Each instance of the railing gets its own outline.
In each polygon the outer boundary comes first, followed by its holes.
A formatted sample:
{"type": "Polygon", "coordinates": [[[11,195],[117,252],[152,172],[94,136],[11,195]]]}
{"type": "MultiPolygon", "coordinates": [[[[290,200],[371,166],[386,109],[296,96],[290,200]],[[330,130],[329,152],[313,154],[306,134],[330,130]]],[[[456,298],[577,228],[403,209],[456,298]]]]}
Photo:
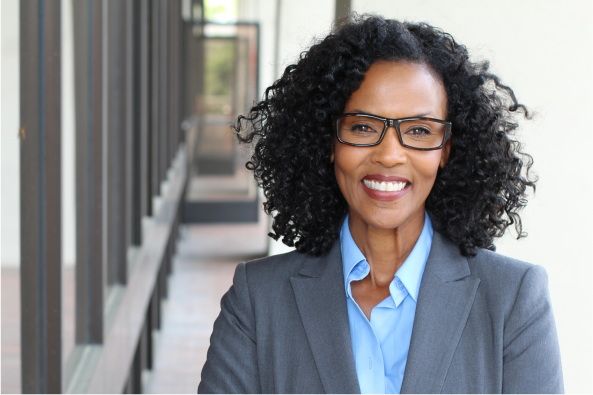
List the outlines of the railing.
{"type": "Polygon", "coordinates": [[[112,308],[106,311],[107,331],[102,345],[85,344],[76,346],[67,363],[65,373],[67,387],[64,392],[71,393],[139,393],[143,391],[142,376],[144,371],[152,369],[155,332],[161,328],[161,302],[167,295],[167,278],[170,273],[181,217],[181,202],[187,177],[185,147],[182,146],[171,167],[167,181],[163,185],[161,197],[155,203],[157,213],[153,218],[144,220],[144,243],[132,253],[129,267],[130,275],[126,286],[118,288],[120,294],[112,308]]]}
{"type": "MultiPolygon", "coordinates": [[[[142,374],[152,368],[155,330],[160,329],[161,302],[167,293],[167,280],[177,239],[181,205],[187,178],[187,161],[181,123],[182,115],[182,0],[76,0],[71,3],[73,11],[76,128],[75,135],[76,272],[75,345],[70,355],[63,355],[61,236],[61,70],[63,59],[61,45],[62,6],[59,0],[22,0],[20,4],[21,48],[21,342],[22,389],[24,393],[69,392],[106,393],[143,392],[142,374]]],[[[192,11],[200,1],[190,0],[186,6],[192,11]]]]}

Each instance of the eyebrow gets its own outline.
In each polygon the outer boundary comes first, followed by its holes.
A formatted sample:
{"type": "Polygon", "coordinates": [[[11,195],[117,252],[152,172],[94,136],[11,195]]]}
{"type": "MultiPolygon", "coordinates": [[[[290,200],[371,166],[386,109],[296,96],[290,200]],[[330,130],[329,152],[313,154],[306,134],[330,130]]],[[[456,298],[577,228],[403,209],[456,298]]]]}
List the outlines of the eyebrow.
{"type": "MultiPolygon", "coordinates": [[[[354,109],[348,112],[349,113],[357,113],[361,114],[374,116],[382,118],[387,118],[382,116],[370,113],[367,112],[359,109],[354,109]]],[[[434,117],[436,115],[431,112],[425,112],[419,114],[407,116],[403,118],[411,118],[424,117],[430,115],[434,117]]]]}

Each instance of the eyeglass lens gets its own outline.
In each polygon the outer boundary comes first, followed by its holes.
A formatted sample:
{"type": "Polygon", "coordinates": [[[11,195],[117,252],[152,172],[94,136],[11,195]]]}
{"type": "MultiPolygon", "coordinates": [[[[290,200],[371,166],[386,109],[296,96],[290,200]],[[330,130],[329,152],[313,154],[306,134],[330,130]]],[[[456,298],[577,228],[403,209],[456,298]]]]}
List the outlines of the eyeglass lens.
{"type": "MultiPolygon", "coordinates": [[[[426,120],[408,120],[400,122],[399,127],[400,133],[404,144],[411,147],[425,149],[438,147],[442,144],[445,133],[445,124],[434,121],[426,120]]],[[[353,144],[373,144],[378,142],[385,127],[385,123],[381,120],[369,117],[359,116],[349,116],[338,119],[338,129],[339,137],[345,142],[353,144]]]]}

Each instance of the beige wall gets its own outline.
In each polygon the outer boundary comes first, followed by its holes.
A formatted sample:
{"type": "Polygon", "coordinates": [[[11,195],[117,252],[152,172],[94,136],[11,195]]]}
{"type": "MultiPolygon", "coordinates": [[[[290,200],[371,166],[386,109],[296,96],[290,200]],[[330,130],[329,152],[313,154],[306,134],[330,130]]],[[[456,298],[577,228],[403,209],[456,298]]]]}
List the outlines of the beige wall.
{"type": "MultiPolygon", "coordinates": [[[[593,7],[591,1],[508,0],[488,1],[450,0],[352,0],[352,9],[358,13],[373,12],[391,18],[413,21],[425,21],[450,33],[469,48],[475,59],[490,59],[493,71],[515,90],[519,100],[537,113],[534,120],[521,123],[520,139],[535,161],[533,170],[539,177],[537,192],[523,213],[524,227],[530,236],[519,241],[507,236],[496,243],[500,253],[544,266],[548,272],[550,288],[559,334],[564,367],[566,391],[570,393],[593,393],[591,374],[593,370],[593,298],[591,282],[593,278],[592,224],[593,216],[593,171],[592,94],[593,7]]],[[[300,52],[309,46],[313,37],[322,37],[329,29],[334,13],[334,0],[311,0],[295,1],[281,0],[280,60],[283,65],[294,62],[300,52]]],[[[242,4],[267,11],[268,19],[262,21],[262,44],[264,51],[261,79],[262,88],[273,82],[272,68],[274,40],[273,27],[276,0],[249,0],[242,4]]],[[[286,249],[272,242],[271,251],[276,252],[286,249]]]]}
{"type": "Polygon", "coordinates": [[[3,266],[10,265],[18,265],[20,261],[20,197],[19,193],[20,183],[19,142],[17,135],[19,128],[19,43],[18,0],[0,1],[1,23],[1,85],[0,89],[1,99],[1,162],[2,166],[1,187],[1,261],[3,266]]]}

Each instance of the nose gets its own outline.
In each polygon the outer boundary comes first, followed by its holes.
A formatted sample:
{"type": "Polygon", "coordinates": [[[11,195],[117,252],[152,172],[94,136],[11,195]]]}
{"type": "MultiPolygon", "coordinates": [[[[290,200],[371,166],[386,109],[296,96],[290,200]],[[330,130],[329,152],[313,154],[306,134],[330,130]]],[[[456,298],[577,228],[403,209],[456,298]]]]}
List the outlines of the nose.
{"type": "Polygon", "coordinates": [[[407,149],[400,143],[396,128],[390,125],[387,130],[383,139],[380,144],[373,146],[372,161],[376,163],[379,163],[388,168],[407,162],[407,149]]]}

